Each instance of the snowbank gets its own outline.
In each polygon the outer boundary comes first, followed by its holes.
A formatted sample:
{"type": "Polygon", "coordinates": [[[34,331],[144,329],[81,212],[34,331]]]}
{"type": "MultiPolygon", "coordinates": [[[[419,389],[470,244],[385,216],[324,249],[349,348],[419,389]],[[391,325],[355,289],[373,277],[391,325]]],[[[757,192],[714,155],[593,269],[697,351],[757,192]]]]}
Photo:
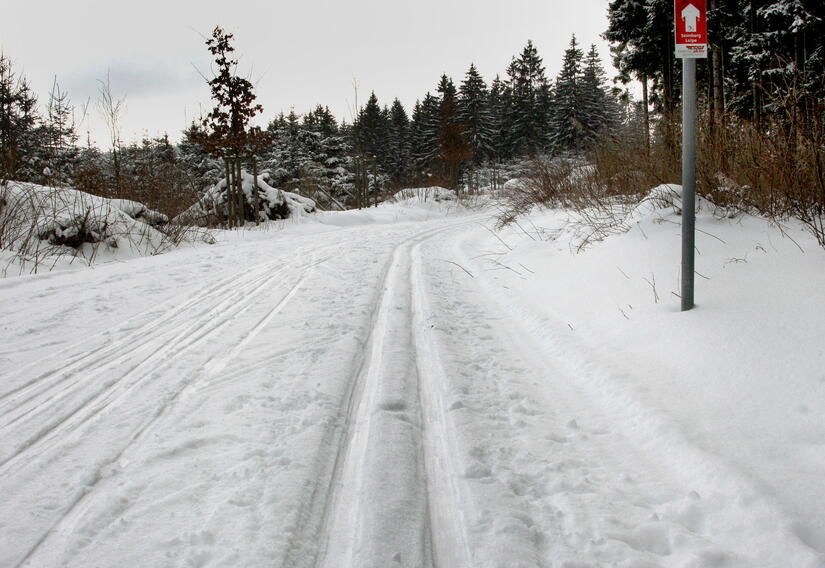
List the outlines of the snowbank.
{"type": "MultiPolygon", "coordinates": [[[[815,555],[825,553],[825,423],[825,350],[821,349],[825,326],[825,293],[822,288],[825,254],[801,223],[790,221],[782,228],[752,215],[727,216],[699,199],[696,223],[696,310],[680,313],[681,187],[670,185],[657,187],[623,219],[624,232],[607,235],[580,248],[581,228],[572,212],[539,211],[498,234],[503,242],[482,231],[464,245],[467,256],[511,312],[523,319],[555,360],[560,361],[616,423],[624,424],[627,434],[660,456],[663,464],[691,482],[705,509],[717,509],[703,521],[707,530],[739,542],[764,557],[766,565],[780,565],[783,551],[764,530],[795,540],[815,555]]],[[[786,565],[806,565],[789,558],[786,565]]],[[[664,508],[660,516],[676,514],[664,508]]]]}
{"type": "Polygon", "coordinates": [[[430,186],[432,187],[412,188],[406,188],[399,191],[392,196],[392,201],[398,203],[424,203],[430,201],[438,202],[447,201],[455,201],[457,197],[455,191],[438,186],[430,186]]]}
{"type": "Polygon", "coordinates": [[[49,259],[48,265],[52,266],[64,257],[71,261],[79,257],[89,262],[104,256],[129,256],[153,254],[171,245],[169,233],[157,230],[169,222],[166,216],[135,201],[103,198],[70,188],[56,188],[18,182],[8,182],[0,188],[0,246],[11,253],[17,263],[37,265],[49,259]]]}
{"type": "MultiPolygon", "coordinates": [[[[257,177],[257,184],[252,174],[242,170],[242,189],[244,197],[244,218],[248,221],[255,221],[256,193],[259,220],[264,221],[304,216],[316,212],[316,203],[308,198],[270,186],[267,182],[270,178],[269,171],[263,170],[257,177]]],[[[213,226],[225,223],[227,219],[227,182],[225,177],[204,193],[199,200],[175,219],[176,221],[203,226],[213,226]]]]}

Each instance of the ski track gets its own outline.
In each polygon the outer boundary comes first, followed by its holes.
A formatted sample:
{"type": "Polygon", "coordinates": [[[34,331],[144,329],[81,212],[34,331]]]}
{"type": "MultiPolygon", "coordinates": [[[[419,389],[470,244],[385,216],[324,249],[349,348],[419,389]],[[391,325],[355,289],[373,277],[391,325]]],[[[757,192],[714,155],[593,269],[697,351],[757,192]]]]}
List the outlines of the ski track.
{"type": "Polygon", "coordinates": [[[321,446],[333,451],[319,453],[316,468],[321,474],[312,489],[309,504],[301,511],[298,531],[284,557],[282,566],[343,567],[382,567],[387,565],[433,567],[429,512],[424,462],[427,458],[421,433],[423,428],[417,369],[409,353],[412,291],[410,281],[411,250],[419,243],[456,227],[452,225],[422,231],[395,246],[382,272],[368,325],[369,331],[348,381],[336,427],[328,429],[321,446]],[[412,409],[405,395],[413,396],[412,409]]]}
{"type": "MultiPolygon", "coordinates": [[[[125,325],[118,331],[125,331],[124,335],[71,360],[55,369],[46,372],[0,396],[0,411],[12,420],[0,423],[0,429],[11,425],[41,405],[27,403],[42,398],[47,402],[71,389],[89,378],[127,359],[144,348],[153,349],[156,344],[165,345],[171,336],[174,342],[202,322],[211,311],[220,310],[223,305],[234,297],[237,291],[247,291],[250,284],[258,282],[275,263],[268,263],[251,272],[240,279],[236,276],[227,277],[197,293],[184,303],[174,308],[163,318],[151,321],[136,328],[125,325]],[[185,314],[194,307],[198,307],[212,298],[218,299],[218,303],[208,304],[194,323],[184,318],[176,324],[174,319],[185,314]],[[66,386],[62,385],[72,380],[76,381],[66,386]],[[81,379],[80,373],[86,373],[81,379]]],[[[18,374],[24,376],[35,364],[21,370],[18,374]]],[[[78,351],[77,345],[68,348],[63,351],[78,351]]]]}
{"type": "MultiPolygon", "coordinates": [[[[102,361],[50,375],[58,379],[25,400],[11,412],[4,413],[10,419],[0,424],[0,435],[6,436],[13,425],[24,418],[54,412],[54,405],[72,393],[75,387],[81,386],[113,366],[145,350],[150,352],[142,357],[123,374],[115,379],[106,378],[103,388],[86,397],[30,436],[9,455],[0,459],[0,474],[8,474],[15,462],[24,459],[31,459],[32,454],[38,455],[48,448],[48,443],[55,438],[73,432],[123,398],[151,377],[151,366],[164,360],[179,356],[216,333],[231,319],[247,310],[257,295],[282,274],[283,269],[267,274],[273,264],[267,264],[238,281],[226,280],[213,294],[207,294],[199,300],[206,302],[210,295],[216,300],[192,320],[185,319],[176,323],[172,319],[167,329],[158,332],[148,340],[129,347],[130,340],[145,334],[149,331],[142,328],[100,353],[102,361]]],[[[151,325],[150,330],[159,326],[151,325]]]]}
{"type": "Polygon", "coordinates": [[[1,401],[15,412],[5,412],[0,430],[5,436],[15,432],[13,426],[25,418],[55,412],[55,406],[74,389],[79,389],[93,378],[125,362],[130,365],[126,372],[86,397],[28,439],[0,463],[0,474],[7,475],[16,473],[14,465],[21,461],[20,468],[30,467],[46,454],[57,452],[82,435],[86,426],[105,411],[109,411],[147,381],[155,378],[152,372],[159,365],[201,345],[235,318],[248,310],[263,292],[271,288],[276,279],[294,280],[273,307],[248,330],[234,337],[232,347],[209,358],[205,365],[192,371],[169,392],[165,393],[155,408],[144,417],[126,438],[125,444],[105,458],[96,460],[86,482],[64,507],[54,521],[15,565],[40,565],[34,559],[43,545],[56,534],[71,535],[72,518],[80,516],[85,504],[94,497],[94,490],[109,469],[124,461],[129,450],[145,438],[186,392],[223,369],[243,347],[258,335],[296,294],[310,271],[327,259],[316,261],[319,252],[339,246],[331,245],[302,252],[302,256],[311,255],[309,262],[296,263],[282,260],[264,263],[241,276],[229,276],[205,287],[167,313],[167,317],[136,327],[124,325],[125,334],[86,355],[77,358],[64,369],[44,374],[5,395],[1,401]],[[149,340],[139,340],[149,332],[154,332],[149,340]],[[136,354],[138,362],[130,361],[136,354]]]}
{"type": "MultiPolygon", "coordinates": [[[[375,254],[376,283],[367,281],[360,339],[340,375],[333,377],[328,414],[310,414],[330,419],[300,432],[316,444],[305,450],[306,468],[299,471],[301,494],[291,500],[282,541],[265,561],[287,568],[574,568],[599,566],[750,567],[759,565],[751,550],[713,534],[713,519],[724,506],[732,517],[744,511],[718,495],[696,492],[696,474],[674,472],[655,452],[660,448],[638,439],[627,425],[647,418],[629,402],[619,410],[602,400],[613,395],[591,378],[593,364],[565,342],[548,348],[549,339],[516,299],[503,298],[467,251],[474,216],[415,228],[413,233],[386,231],[391,244],[373,245],[366,231],[356,243],[359,255],[375,254]]],[[[315,246],[206,285],[153,320],[139,313],[110,333],[95,336],[96,347],[60,365],[59,356],[83,350],[84,341],[60,351],[50,369],[0,394],[0,475],[21,477],[33,468],[84,459],[69,457],[87,435],[144,389],[157,388],[156,406],[130,417],[129,429],[86,466],[85,482],[61,506],[14,561],[14,567],[68,565],[82,524],[95,516],[95,528],[117,517],[98,502],[112,497],[100,487],[111,481],[111,470],[124,470],[146,458],[138,453],[152,435],[175,421],[169,418],[190,394],[202,394],[260,369],[261,359],[240,367],[229,367],[252,343],[261,341],[316,268],[328,261],[327,252],[343,245],[315,246]],[[186,358],[185,372],[164,387],[158,368],[186,358]],[[229,340],[205,356],[207,343],[227,329],[233,332],[229,340]]],[[[817,558],[769,527],[776,517],[759,509],[761,526],[745,531],[765,531],[767,546],[789,551],[789,562],[818,568],[817,558]]],[[[684,440],[665,437],[690,459],[710,468],[705,475],[725,474],[724,468],[684,440]]],[[[211,495],[209,485],[194,478],[171,494],[152,493],[168,503],[187,493],[211,495]]],[[[187,565],[231,565],[235,562],[195,551],[186,558],[187,565]]],[[[312,371],[311,339],[296,332],[298,355],[312,371]]],[[[248,480],[248,488],[262,504],[266,488],[248,480]]],[[[261,565],[255,551],[247,551],[244,565],[261,565]]],[[[272,362],[297,345],[265,353],[272,362]]],[[[33,364],[15,373],[22,378],[38,367],[33,364]]],[[[141,503],[146,516],[159,501],[141,503]]],[[[357,282],[359,264],[346,273],[357,282]]],[[[229,466],[224,479],[247,462],[229,466]]],[[[253,507],[258,524],[268,518],[253,507]]],[[[144,490],[139,481],[123,492],[144,490]]],[[[214,540],[202,522],[205,543],[214,540]]],[[[305,376],[291,369],[293,382],[305,376]]]]}
{"type": "MultiPolygon", "coordinates": [[[[93,481],[72,501],[64,512],[25,555],[16,566],[32,565],[33,559],[42,545],[54,534],[61,533],[66,537],[71,537],[73,532],[72,528],[76,523],[72,516],[82,517],[83,504],[94,495],[94,488],[103,477],[103,472],[109,467],[123,460],[132,446],[140,442],[170,410],[181,395],[188,389],[193,388],[195,377],[201,375],[211,376],[221,371],[249,341],[253,340],[268,323],[276,316],[298,291],[310,270],[320,263],[314,261],[300,268],[300,275],[272,309],[267,312],[249,331],[242,335],[232,348],[222,356],[211,358],[201,371],[191,373],[192,379],[183,382],[181,387],[176,389],[167,399],[160,404],[154,413],[137,428],[129,438],[127,443],[114,456],[98,467],[93,476],[93,481]]],[[[272,277],[265,279],[263,284],[254,290],[259,291],[284,271],[278,271],[272,277]]],[[[233,317],[237,313],[227,314],[227,318],[233,317]]],[[[254,294],[247,303],[251,303],[254,294]]]]}
{"type": "Polygon", "coordinates": [[[417,268],[419,247],[458,227],[451,226],[417,235],[396,247],[384,278],[378,310],[373,322],[370,340],[348,404],[345,440],[336,459],[332,482],[323,517],[320,553],[315,564],[319,568],[404,566],[427,568],[469,568],[469,557],[458,497],[453,486],[441,487],[440,480],[456,478],[450,456],[456,449],[438,441],[450,438],[443,412],[432,410],[443,406],[432,385],[440,381],[424,364],[435,352],[422,353],[414,330],[421,324],[418,314],[422,307],[421,277],[417,268]]]}

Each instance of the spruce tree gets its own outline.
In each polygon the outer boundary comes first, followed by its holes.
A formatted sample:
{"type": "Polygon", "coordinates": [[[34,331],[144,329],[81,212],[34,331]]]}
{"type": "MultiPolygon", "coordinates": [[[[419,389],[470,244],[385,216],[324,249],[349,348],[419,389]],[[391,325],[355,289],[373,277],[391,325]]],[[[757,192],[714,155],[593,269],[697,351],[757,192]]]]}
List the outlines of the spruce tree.
{"type": "Polygon", "coordinates": [[[37,111],[37,99],[24,77],[18,77],[14,71],[10,60],[0,53],[0,180],[11,179],[22,181],[39,181],[41,173],[32,163],[38,146],[38,137],[35,131],[39,118],[37,111]]]}
{"type": "Polygon", "coordinates": [[[554,152],[580,149],[584,141],[584,121],[582,105],[582,95],[583,87],[582,66],[583,52],[579,48],[574,34],[571,39],[569,46],[565,51],[561,70],[555,82],[554,102],[552,116],[550,123],[552,147],[554,152]]]}
{"type": "Polygon", "coordinates": [[[369,159],[376,159],[379,163],[383,163],[386,150],[386,142],[388,122],[387,114],[381,108],[373,91],[366,104],[359,113],[354,129],[357,150],[369,159]]]}
{"type": "Polygon", "coordinates": [[[411,156],[416,177],[426,177],[429,173],[439,153],[439,138],[441,107],[441,100],[428,92],[420,103],[416,103],[412,116],[411,127],[411,156]]]}
{"type": "Polygon", "coordinates": [[[546,148],[547,132],[551,101],[549,84],[546,78],[542,60],[532,42],[528,41],[519,58],[513,59],[507,71],[510,98],[509,120],[511,132],[510,148],[516,155],[527,155],[546,148]]]}
{"type": "Polygon", "coordinates": [[[438,142],[439,150],[438,159],[442,168],[442,175],[448,188],[456,188],[460,177],[463,162],[472,157],[472,150],[470,145],[464,137],[464,127],[459,121],[458,115],[457,92],[452,80],[443,74],[437,88],[440,95],[440,118],[438,132],[438,142]]]}
{"type": "Polygon", "coordinates": [[[216,184],[224,174],[224,168],[222,163],[208,152],[200,142],[205,138],[201,122],[193,121],[189,127],[183,131],[183,135],[178,147],[180,158],[185,168],[190,173],[190,182],[193,188],[197,193],[201,193],[216,184]]]}
{"type": "Polygon", "coordinates": [[[674,157],[676,149],[676,132],[672,124],[676,116],[677,90],[677,62],[674,54],[673,15],[673,0],[611,0],[608,9],[608,29],[604,34],[605,39],[612,43],[613,61],[625,81],[635,76],[646,84],[649,79],[651,84],[649,101],[663,117],[661,135],[670,155],[674,157]]]}
{"type": "Polygon", "coordinates": [[[487,87],[483,79],[472,63],[459,89],[458,100],[458,119],[465,129],[465,136],[472,148],[474,163],[479,164],[485,160],[489,160],[493,154],[493,123],[489,104],[487,87]]]}
{"type": "Polygon", "coordinates": [[[591,45],[590,49],[585,57],[581,79],[580,98],[579,108],[582,125],[582,145],[589,148],[596,140],[598,136],[619,122],[620,111],[617,103],[606,87],[606,76],[597,50],[595,45],[591,45]]]}
{"type": "Polygon", "coordinates": [[[510,145],[510,135],[507,127],[510,114],[511,99],[510,92],[504,81],[497,75],[491,84],[488,99],[488,106],[490,113],[491,144],[490,155],[492,161],[499,162],[510,159],[513,155],[513,151],[510,145]]]}
{"type": "Polygon", "coordinates": [[[80,151],[77,145],[78,137],[72,115],[73,109],[67,94],[61,90],[55,79],[49,96],[46,114],[42,125],[38,153],[38,160],[43,167],[41,168],[42,183],[49,185],[66,186],[71,184],[78,164],[80,151]]]}
{"type": "Polygon", "coordinates": [[[393,102],[390,112],[387,143],[387,171],[392,182],[397,185],[401,184],[407,179],[410,159],[410,122],[406,112],[400,101],[396,98],[393,102]]]}

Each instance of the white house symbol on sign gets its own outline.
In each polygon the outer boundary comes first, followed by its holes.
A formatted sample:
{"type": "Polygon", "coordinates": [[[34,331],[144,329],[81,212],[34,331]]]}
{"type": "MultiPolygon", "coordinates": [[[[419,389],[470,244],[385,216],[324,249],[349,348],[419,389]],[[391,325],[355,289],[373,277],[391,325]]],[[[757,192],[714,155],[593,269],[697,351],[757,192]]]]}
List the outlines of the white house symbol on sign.
{"type": "Polygon", "coordinates": [[[689,4],[682,10],[681,15],[682,19],[685,23],[685,31],[689,33],[696,32],[696,25],[697,21],[701,16],[701,11],[692,4],[689,4]]]}

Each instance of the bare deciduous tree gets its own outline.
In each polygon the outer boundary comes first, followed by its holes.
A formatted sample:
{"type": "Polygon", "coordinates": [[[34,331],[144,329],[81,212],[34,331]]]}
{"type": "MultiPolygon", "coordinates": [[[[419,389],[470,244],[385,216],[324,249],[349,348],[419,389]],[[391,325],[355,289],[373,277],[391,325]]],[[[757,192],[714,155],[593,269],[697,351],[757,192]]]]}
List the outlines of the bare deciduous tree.
{"type": "Polygon", "coordinates": [[[98,89],[99,97],[97,103],[98,109],[105,121],[110,134],[110,139],[112,156],[115,191],[115,195],[119,196],[121,191],[121,170],[120,149],[121,145],[120,132],[120,121],[122,113],[125,109],[125,96],[122,98],[115,98],[112,93],[110,79],[110,75],[108,71],[105,80],[99,80],[99,85],[98,89]]]}

